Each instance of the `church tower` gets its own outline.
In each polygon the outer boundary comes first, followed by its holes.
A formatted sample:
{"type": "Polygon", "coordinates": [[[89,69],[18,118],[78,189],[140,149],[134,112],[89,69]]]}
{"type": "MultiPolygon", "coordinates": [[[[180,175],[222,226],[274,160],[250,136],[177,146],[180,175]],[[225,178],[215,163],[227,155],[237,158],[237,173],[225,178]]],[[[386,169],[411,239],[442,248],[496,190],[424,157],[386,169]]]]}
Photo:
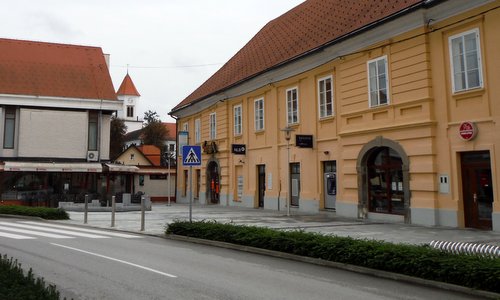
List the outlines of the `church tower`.
{"type": "Polygon", "coordinates": [[[137,109],[138,103],[140,99],[140,95],[135,86],[130,76],[127,71],[127,73],[120,86],[116,93],[119,100],[123,101],[123,106],[122,110],[117,112],[117,117],[123,119],[127,128],[127,133],[133,131],[141,129],[143,121],[137,114],[137,109]]]}

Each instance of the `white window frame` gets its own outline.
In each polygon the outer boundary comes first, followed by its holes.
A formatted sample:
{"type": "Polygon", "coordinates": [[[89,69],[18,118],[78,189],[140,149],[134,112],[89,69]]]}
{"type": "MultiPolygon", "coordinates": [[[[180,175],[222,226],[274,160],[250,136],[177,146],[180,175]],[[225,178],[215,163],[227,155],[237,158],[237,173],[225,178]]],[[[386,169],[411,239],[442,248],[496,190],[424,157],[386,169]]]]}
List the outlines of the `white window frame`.
{"type": "Polygon", "coordinates": [[[195,118],[195,124],[194,122],[195,130],[195,143],[200,143],[201,141],[201,121],[198,117],[196,120],[195,118]]]}
{"type": "Polygon", "coordinates": [[[186,123],[183,123],[183,131],[189,131],[189,129],[188,122],[184,122],[186,123]]]}
{"type": "Polygon", "coordinates": [[[451,73],[451,77],[453,93],[461,92],[473,89],[483,88],[482,61],[481,55],[480,36],[479,29],[475,28],[449,37],[448,42],[449,46],[451,73]],[[475,69],[468,65],[467,59],[467,53],[465,53],[465,49],[461,48],[462,53],[459,53],[460,58],[464,68],[463,70],[456,70],[457,66],[454,59],[457,55],[454,54],[454,50],[453,43],[460,39],[462,43],[463,48],[465,44],[465,37],[471,34],[475,34],[475,46],[477,69],[478,85],[474,86],[471,86],[471,82],[469,82],[469,74],[475,69]],[[460,76],[463,81],[463,87],[456,87],[456,76],[460,76]]]}
{"type": "Polygon", "coordinates": [[[389,79],[388,60],[387,55],[385,55],[372,60],[367,61],[367,67],[368,89],[369,103],[369,107],[376,107],[384,105],[388,105],[390,102],[390,98],[389,79]],[[386,98],[385,102],[381,102],[380,96],[380,92],[385,89],[381,86],[381,82],[380,77],[385,74],[385,82],[386,98]],[[379,66],[379,62],[383,60],[384,62],[385,73],[380,73],[379,66]],[[370,65],[375,64],[376,75],[370,74],[370,65]],[[376,93],[375,99],[372,99],[372,91],[376,93]],[[371,86],[373,82],[376,86],[371,86]]]}
{"type": "Polygon", "coordinates": [[[286,108],[287,124],[290,125],[294,125],[299,123],[300,122],[299,115],[299,91],[298,87],[294,87],[286,90],[286,108]],[[291,98],[293,91],[295,91],[295,98],[291,98]],[[294,101],[295,103],[295,107],[296,109],[294,111],[293,107],[294,101]],[[293,119],[295,118],[296,120],[293,119]]]}
{"type": "Polygon", "coordinates": [[[333,76],[330,75],[325,77],[319,78],[317,83],[318,95],[318,108],[319,118],[321,119],[330,117],[334,115],[334,95],[333,76]],[[329,115],[327,110],[328,104],[328,93],[330,95],[330,99],[331,111],[329,115]],[[330,91],[326,90],[326,83],[329,79],[330,83],[330,91]],[[324,90],[321,88],[324,87],[324,90]]]}
{"type": "Polygon", "coordinates": [[[209,136],[210,140],[215,140],[216,138],[216,113],[214,112],[209,114],[209,136]]]}
{"type": "Polygon", "coordinates": [[[263,97],[254,100],[254,119],[255,131],[263,131],[265,127],[265,119],[264,115],[265,111],[264,105],[265,105],[264,99],[263,97]]]}
{"type": "Polygon", "coordinates": [[[235,136],[241,136],[242,134],[242,105],[240,104],[233,107],[233,113],[234,127],[234,131],[233,131],[235,136]]]}

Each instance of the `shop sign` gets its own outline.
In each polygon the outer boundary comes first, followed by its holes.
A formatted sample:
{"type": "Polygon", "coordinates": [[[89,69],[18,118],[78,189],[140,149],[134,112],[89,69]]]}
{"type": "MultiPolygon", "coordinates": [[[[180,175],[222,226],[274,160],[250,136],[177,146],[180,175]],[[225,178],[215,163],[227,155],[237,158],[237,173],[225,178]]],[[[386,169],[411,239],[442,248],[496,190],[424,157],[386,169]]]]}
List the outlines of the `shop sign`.
{"type": "Polygon", "coordinates": [[[246,145],[244,144],[232,144],[232,153],[238,155],[245,155],[246,153],[246,145]]]}
{"type": "Polygon", "coordinates": [[[470,140],[474,139],[477,134],[478,129],[477,129],[476,125],[472,122],[465,121],[467,122],[462,122],[459,127],[459,134],[462,139],[466,141],[470,141],[470,140]]]}
{"type": "Polygon", "coordinates": [[[313,136],[311,135],[296,135],[296,146],[302,148],[313,148],[313,136]]]}

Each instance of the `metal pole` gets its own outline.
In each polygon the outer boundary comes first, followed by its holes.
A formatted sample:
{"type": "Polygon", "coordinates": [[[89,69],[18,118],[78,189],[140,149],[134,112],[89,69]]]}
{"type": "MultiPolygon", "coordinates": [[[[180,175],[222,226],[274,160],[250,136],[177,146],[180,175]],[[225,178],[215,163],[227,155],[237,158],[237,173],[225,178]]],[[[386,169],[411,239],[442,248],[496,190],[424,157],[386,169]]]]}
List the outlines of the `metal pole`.
{"type": "Polygon", "coordinates": [[[190,166],[189,173],[189,187],[190,185],[189,194],[190,194],[189,199],[189,221],[191,224],[192,220],[192,204],[193,200],[192,185],[192,166],[190,166]]]}
{"type": "Polygon", "coordinates": [[[170,152],[171,151],[167,150],[167,156],[168,174],[168,193],[168,206],[171,206],[171,178],[170,161],[170,152]]]}
{"type": "Polygon", "coordinates": [[[140,231],[144,231],[145,229],[145,197],[143,196],[141,196],[141,227],[140,231]]]}
{"type": "Polygon", "coordinates": [[[287,139],[287,177],[288,181],[287,185],[288,189],[287,196],[287,216],[290,216],[291,197],[291,189],[290,170],[290,156],[289,139],[287,139]]]}
{"type": "Polygon", "coordinates": [[[111,227],[115,227],[115,217],[116,205],[116,201],[115,196],[112,196],[112,206],[111,223],[111,227]]]}
{"type": "Polygon", "coordinates": [[[84,224],[87,224],[88,222],[88,207],[89,195],[87,194],[85,195],[84,210],[84,224]]]}

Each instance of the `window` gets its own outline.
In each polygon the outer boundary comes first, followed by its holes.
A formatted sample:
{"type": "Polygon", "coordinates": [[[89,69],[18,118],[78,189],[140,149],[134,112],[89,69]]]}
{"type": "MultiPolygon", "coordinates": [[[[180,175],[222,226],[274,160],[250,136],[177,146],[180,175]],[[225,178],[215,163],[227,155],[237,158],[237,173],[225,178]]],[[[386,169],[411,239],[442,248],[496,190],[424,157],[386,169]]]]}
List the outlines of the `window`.
{"type": "Polygon", "coordinates": [[[298,89],[296,88],[291,88],[293,89],[289,89],[286,91],[287,109],[287,124],[297,124],[299,121],[298,100],[298,89]]]}
{"type": "Polygon", "coordinates": [[[387,56],[375,59],[368,62],[368,70],[369,92],[369,103],[370,107],[374,107],[382,105],[387,104],[389,100],[388,95],[387,56]]]}
{"type": "Polygon", "coordinates": [[[186,123],[183,123],[183,131],[188,131],[189,127],[188,126],[188,122],[184,122],[186,123]]]}
{"type": "Polygon", "coordinates": [[[318,82],[318,90],[319,112],[319,117],[324,118],[329,117],[333,115],[333,97],[332,76],[331,76],[320,79],[318,82]]]}
{"type": "Polygon", "coordinates": [[[5,111],[4,135],[4,148],[9,149],[14,149],[15,133],[16,113],[16,109],[14,108],[6,108],[5,111]]]}
{"type": "Polygon", "coordinates": [[[264,130],[264,98],[259,98],[261,99],[256,99],[254,103],[254,107],[255,125],[255,131],[260,131],[264,130]]]}
{"type": "Polygon", "coordinates": [[[482,81],[481,62],[479,40],[479,33],[478,28],[464,33],[450,37],[449,39],[452,79],[453,92],[459,92],[482,87],[482,81]]]}
{"type": "Polygon", "coordinates": [[[134,117],[134,106],[127,106],[127,117],[134,117]]]}
{"type": "Polygon", "coordinates": [[[92,150],[94,151],[99,149],[97,149],[98,133],[98,116],[97,112],[89,112],[88,134],[88,150],[92,150]]]}
{"type": "Polygon", "coordinates": [[[216,113],[211,113],[209,116],[209,138],[212,140],[216,139],[216,113]]]}
{"type": "Polygon", "coordinates": [[[201,120],[199,119],[195,119],[195,143],[200,143],[201,141],[201,120]]]}
{"type": "Polygon", "coordinates": [[[234,106],[234,135],[237,136],[242,134],[242,106],[240,105],[236,105],[238,106],[234,106]]]}

